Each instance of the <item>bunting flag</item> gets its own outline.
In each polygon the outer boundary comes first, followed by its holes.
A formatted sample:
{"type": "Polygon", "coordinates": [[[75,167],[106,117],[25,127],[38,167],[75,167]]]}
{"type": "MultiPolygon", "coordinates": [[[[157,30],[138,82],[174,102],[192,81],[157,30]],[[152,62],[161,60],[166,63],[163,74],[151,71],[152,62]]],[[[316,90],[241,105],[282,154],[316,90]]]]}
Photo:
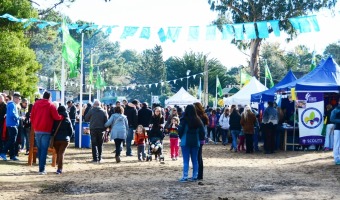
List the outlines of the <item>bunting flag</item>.
{"type": "Polygon", "coordinates": [[[70,68],[70,73],[69,77],[72,78],[77,77],[77,70],[80,59],[81,45],[77,42],[70,36],[69,31],[66,25],[65,21],[63,21],[62,26],[63,42],[62,51],[62,55],[68,64],[70,68]]]}
{"type": "Polygon", "coordinates": [[[312,55],[312,59],[310,69],[310,71],[314,70],[314,69],[316,66],[316,62],[315,51],[313,51],[312,55]]]}
{"type": "Polygon", "coordinates": [[[95,85],[97,89],[101,89],[106,86],[106,84],[100,72],[98,70],[97,76],[96,85],[95,85]]]}
{"type": "Polygon", "coordinates": [[[270,84],[269,83],[269,88],[273,87],[274,85],[271,74],[269,68],[267,64],[267,63],[266,61],[265,70],[265,78],[268,79],[270,84]]]}
{"type": "Polygon", "coordinates": [[[61,90],[61,86],[60,82],[57,77],[56,73],[54,71],[54,82],[57,86],[58,90],[61,90]]]}
{"type": "Polygon", "coordinates": [[[241,70],[240,80],[241,86],[242,84],[246,85],[251,79],[252,78],[251,75],[247,74],[249,73],[243,72],[242,68],[241,70]]]}
{"type": "MultiPolygon", "coordinates": [[[[268,33],[273,32],[275,36],[280,37],[280,31],[279,20],[272,20],[247,23],[226,24],[222,25],[222,40],[231,39],[241,40],[245,39],[268,38],[268,33]],[[269,22],[270,27],[266,26],[269,22]]],[[[161,42],[165,42],[167,40],[171,40],[172,42],[176,42],[180,34],[183,27],[179,26],[165,27],[154,31],[152,27],[124,26],[119,39],[126,39],[130,37],[137,37],[145,39],[151,39],[151,33],[157,34],[161,42]],[[139,36],[136,34],[141,29],[139,36]]],[[[314,31],[318,32],[320,29],[316,16],[312,15],[313,16],[301,16],[292,18],[288,18],[294,29],[302,33],[314,31]]],[[[17,18],[9,14],[2,14],[0,17],[8,20],[12,22],[22,23],[24,28],[26,28],[32,25],[36,25],[39,29],[43,29],[47,27],[59,25],[62,24],[58,22],[48,21],[34,18],[24,19],[17,18]]],[[[204,27],[196,26],[184,27],[188,29],[188,41],[199,41],[201,34],[201,28],[206,29],[205,40],[216,40],[217,28],[215,25],[209,25],[204,27]]],[[[114,27],[118,32],[120,25],[108,25],[86,24],[79,24],[75,23],[73,24],[68,24],[68,29],[76,30],[77,33],[81,33],[82,31],[89,30],[103,31],[107,35],[111,34],[114,27]]],[[[287,19],[279,19],[283,21],[287,19]]]]}
{"type": "Polygon", "coordinates": [[[222,97],[223,96],[222,87],[219,80],[218,76],[216,76],[216,82],[217,92],[218,96],[222,97]]]}

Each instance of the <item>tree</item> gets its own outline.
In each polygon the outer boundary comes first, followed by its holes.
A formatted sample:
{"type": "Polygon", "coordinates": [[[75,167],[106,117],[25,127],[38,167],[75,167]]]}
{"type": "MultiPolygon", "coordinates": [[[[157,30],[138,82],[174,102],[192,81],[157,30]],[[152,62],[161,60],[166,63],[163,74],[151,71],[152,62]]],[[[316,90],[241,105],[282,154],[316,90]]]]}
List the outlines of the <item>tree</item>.
{"type": "Polygon", "coordinates": [[[336,43],[334,43],[330,44],[326,47],[324,52],[323,53],[324,57],[327,58],[328,56],[332,56],[334,60],[335,60],[338,65],[340,65],[340,42],[336,43]]]}
{"type": "MultiPolygon", "coordinates": [[[[38,80],[36,74],[41,67],[37,61],[34,52],[28,47],[29,39],[25,36],[23,26],[21,23],[15,23],[4,19],[0,19],[0,52],[1,50],[0,59],[1,66],[0,69],[0,90],[4,90],[19,91],[24,96],[29,97],[33,97],[35,92],[37,92],[37,84],[38,80]]],[[[36,17],[37,14],[28,1],[4,0],[0,2],[0,15],[7,13],[20,18],[27,18],[36,17]]]]}
{"type": "MultiPolygon", "coordinates": [[[[211,10],[219,12],[218,18],[216,22],[224,22],[227,20],[220,20],[225,18],[233,23],[242,23],[263,21],[270,20],[279,20],[280,29],[283,30],[289,34],[287,41],[292,40],[297,33],[292,27],[288,19],[294,17],[310,14],[312,12],[316,12],[323,8],[331,8],[335,6],[336,0],[317,0],[313,1],[291,0],[287,1],[281,0],[264,0],[258,1],[252,0],[246,1],[236,0],[220,0],[218,4],[213,1],[209,0],[211,3],[211,10]]],[[[249,41],[231,41],[234,43],[240,48],[250,48],[250,71],[253,76],[259,77],[259,55],[262,39],[258,37],[258,31],[256,25],[255,27],[257,38],[249,41]]],[[[222,29],[222,24],[216,24],[222,29]]],[[[270,30],[271,33],[274,30],[270,30]]]]}

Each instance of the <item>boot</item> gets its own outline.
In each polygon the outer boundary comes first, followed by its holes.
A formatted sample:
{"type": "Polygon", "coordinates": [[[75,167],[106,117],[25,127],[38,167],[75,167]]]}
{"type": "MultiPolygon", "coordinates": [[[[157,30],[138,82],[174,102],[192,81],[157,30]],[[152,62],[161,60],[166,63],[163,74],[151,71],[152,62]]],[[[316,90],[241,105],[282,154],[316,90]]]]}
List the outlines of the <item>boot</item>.
{"type": "Polygon", "coordinates": [[[115,158],[117,163],[120,163],[121,159],[120,161],[120,156],[116,156],[115,158]]]}

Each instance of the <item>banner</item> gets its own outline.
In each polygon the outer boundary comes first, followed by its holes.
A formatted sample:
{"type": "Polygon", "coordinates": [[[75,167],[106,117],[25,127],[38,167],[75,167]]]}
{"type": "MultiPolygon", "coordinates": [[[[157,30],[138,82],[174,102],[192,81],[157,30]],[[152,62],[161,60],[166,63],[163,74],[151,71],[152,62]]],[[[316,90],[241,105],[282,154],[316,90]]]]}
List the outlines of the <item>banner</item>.
{"type": "Polygon", "coordinates": [[[311,92],[298,92],[297,95],[297,101],[298,113],[299,119],[298,117],[299,125],[299,137],[300,137],[299,141],[301,145],[320,145],[324,144],[324,137],[321,135],[323,126],[324,100],[323,93],[311,92]]]}

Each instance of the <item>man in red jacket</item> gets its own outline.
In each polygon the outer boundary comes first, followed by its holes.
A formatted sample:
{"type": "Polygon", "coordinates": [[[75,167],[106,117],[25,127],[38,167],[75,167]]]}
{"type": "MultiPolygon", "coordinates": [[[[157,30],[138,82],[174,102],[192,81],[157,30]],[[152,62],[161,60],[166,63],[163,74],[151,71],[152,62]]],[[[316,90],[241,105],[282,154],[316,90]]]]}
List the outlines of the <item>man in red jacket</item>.
{"type": "Polygon", "coordinates": [[[39,168],[39,175],[46,175],[45,167],[46,163],[46,158],[50,141],[51,133],[54,121],[55,120],[61,120],[64,118],[58,114],[57,110],[53,103],[50,100],[51,95],[49,91],[45,91],[43,95],[43,99],[38,99],[34,104],[31,113],[31,125],[35,133],[35,139],[37,143],[38,150],[39,168]]]}

